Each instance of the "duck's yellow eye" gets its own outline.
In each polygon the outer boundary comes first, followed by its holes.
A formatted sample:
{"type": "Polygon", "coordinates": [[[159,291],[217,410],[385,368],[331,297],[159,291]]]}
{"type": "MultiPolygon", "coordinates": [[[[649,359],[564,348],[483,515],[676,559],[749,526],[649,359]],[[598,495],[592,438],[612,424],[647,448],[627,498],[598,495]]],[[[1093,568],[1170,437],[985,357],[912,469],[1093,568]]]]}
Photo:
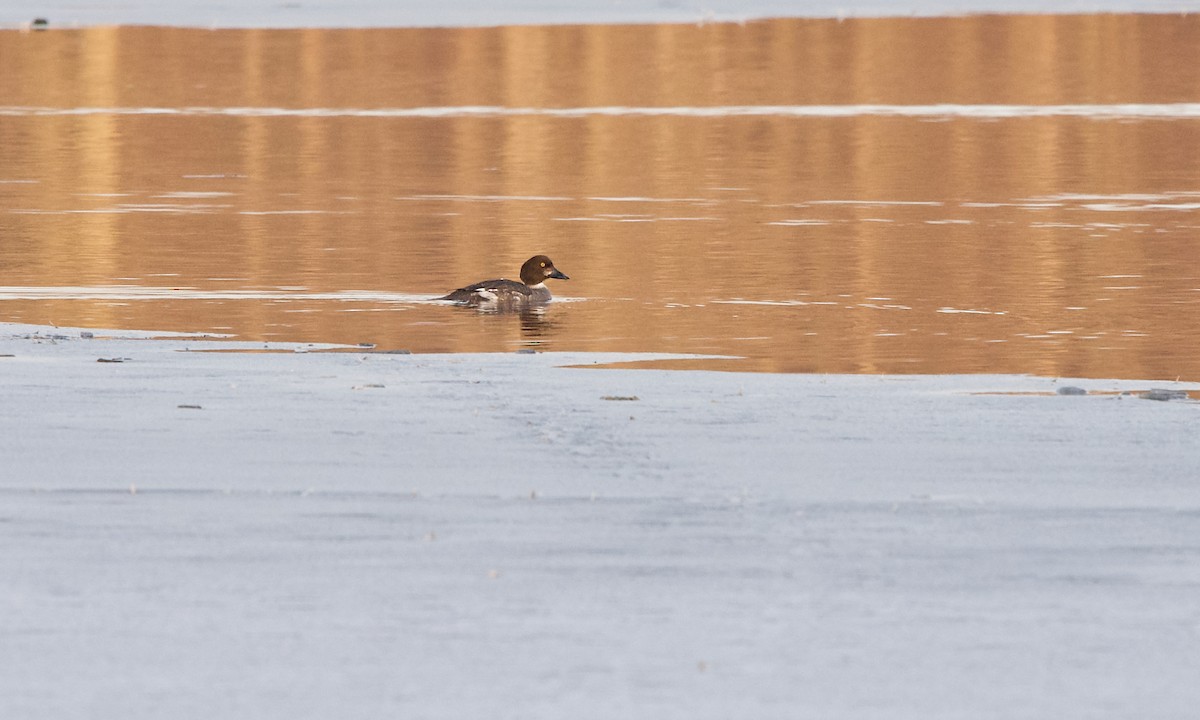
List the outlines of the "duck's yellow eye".
{"type": "Polygon", "coordinates": [[[543,268],[545,268],[547,263],[543,262],[539,265],[543,268]]]}

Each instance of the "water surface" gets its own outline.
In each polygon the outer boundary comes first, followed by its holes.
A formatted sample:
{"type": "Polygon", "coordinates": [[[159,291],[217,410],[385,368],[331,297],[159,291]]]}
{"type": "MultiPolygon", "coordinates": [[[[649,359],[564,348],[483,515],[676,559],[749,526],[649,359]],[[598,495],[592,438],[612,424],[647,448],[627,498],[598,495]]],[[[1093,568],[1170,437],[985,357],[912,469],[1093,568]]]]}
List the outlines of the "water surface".
{"type": "Polygon", "coordinates": [[[416,351],[567,350],[697,352],[747,358],[720,367],[791,372],[1001,372],[1149,378],[1200,378],[1200,19],[1185,16],[1094,15],[852,20],[778,20],[738,24],[379,30],[204,30],[120,27],[0,35],[0,319],[25,322],[229,333],[251,339],[367,343],[416,351]],[[534,253],[547,253],[573,279],[551,286],[561,300],[539,313],[504,317],[448,307],[428,299],[479,278],[508,275],[534,253]]]}

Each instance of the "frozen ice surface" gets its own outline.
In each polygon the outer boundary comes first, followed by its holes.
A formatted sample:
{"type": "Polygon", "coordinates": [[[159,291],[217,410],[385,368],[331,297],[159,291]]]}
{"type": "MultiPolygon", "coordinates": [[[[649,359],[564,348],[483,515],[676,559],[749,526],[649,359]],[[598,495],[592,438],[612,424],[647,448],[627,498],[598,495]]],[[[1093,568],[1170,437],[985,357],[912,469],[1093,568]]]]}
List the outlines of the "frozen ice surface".
{"type": "Polygon", "coordinates": [[[1043,0],[725,0],[512,0],[502,3],[485,0],[452,0],[436,3],[413,0],[307,0],[303,2],[280,2],[276,0],[244,0],[236,4],[173,0],[131,0],[83,3],[73,0],[43,0],[35,5],[14,0],[0,0],[0,27],[29,23],[36,17],[47,18],[51,28],[78,25],[138,24],[213,27],[407,27],[611,23],[684,23],[749,20],[774,17],[857,17],[955,15],[987,13],[1088,13],[1111,12],[1172,13],[1200,12],[1200,0],[1076,0],[1048,3],[1043,0]]]}
{"type": "Polygon", "coordinates": [[[208,339],[81,338],[77,331],[0,327],[0,499],[0,718],[909,718],[1191,718],[1200,704],[1200,452],[1196,442],[1200,406],[1189,400],[1150,402],[1103,391],[1196,388],[1188,384],[997,376],[818,376],[569,368],[623,357],[580,354],[398,355],[352,352],[213,353],[208,339]],[[1067,382],[1091,394],[1064,398],[1054,390],[1067,382]]]}

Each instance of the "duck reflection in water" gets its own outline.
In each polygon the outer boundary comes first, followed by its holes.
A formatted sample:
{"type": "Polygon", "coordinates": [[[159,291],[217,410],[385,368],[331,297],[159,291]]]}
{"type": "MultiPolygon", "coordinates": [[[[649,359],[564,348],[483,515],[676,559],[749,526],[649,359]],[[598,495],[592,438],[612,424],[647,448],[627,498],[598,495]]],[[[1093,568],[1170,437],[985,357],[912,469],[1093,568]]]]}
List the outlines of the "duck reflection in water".
{"type": "Polygon", "coordinates": [[[544,305],[525,308],[516,312],[520,322],[521,334],[524,346],[535,347],[550,339],[555,333],[559,324],[549,317],[548,308],[544,305]]]}

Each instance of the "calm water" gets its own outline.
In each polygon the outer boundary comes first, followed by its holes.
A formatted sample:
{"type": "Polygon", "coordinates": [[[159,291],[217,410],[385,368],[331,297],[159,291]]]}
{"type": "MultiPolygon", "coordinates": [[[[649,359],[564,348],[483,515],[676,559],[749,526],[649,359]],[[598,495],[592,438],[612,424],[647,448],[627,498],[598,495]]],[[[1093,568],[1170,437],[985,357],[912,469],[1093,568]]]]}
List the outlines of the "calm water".
{"type": "Polygon", "coordinates": [[[0,35],[0,321],[230,333],[252,339],[368,343],[416,351],[591,350],[695,352],[745,357],[711,367],[798,372],[1016,372],[1200,380],[1200,18],[1178,16],[1108,16],[769,21],[744,24],[546,27],[488,29],[229,31],[120,27],[0,35]],[[560,300],[541,313],[508,317],[443,306],[427,299],[484,277],[509,276],[534,253],[547,253],[573,279],[551,286],[560,300]]]}

